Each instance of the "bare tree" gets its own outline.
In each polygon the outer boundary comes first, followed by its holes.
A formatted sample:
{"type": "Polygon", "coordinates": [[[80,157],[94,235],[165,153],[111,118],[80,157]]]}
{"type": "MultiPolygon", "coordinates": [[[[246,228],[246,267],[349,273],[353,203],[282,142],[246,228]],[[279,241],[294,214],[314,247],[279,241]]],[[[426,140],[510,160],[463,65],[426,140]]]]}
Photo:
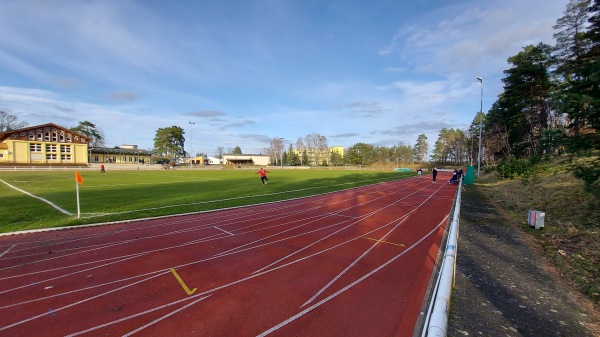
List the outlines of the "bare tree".
{"type": "Polygon", "coordinates": [[[328,159],[328,150],[327,141],[326,137],[319,134],[313,132],[305,137],[306,147],[312,155],[310,156],[314,161],[314,165],[320,165],[323,159],[328,159]],[[322,157],[327,156],[324,158],[322,157]]]}
{"type": "Polygon", "coordinates": [[[303,141],[301,137],[298,137],[296,144],[296,149],[298,152],[298,154],[300,159],[300,163],[301,167],[304,163],[303,162],[303,155],[305,148],[304,142],[303,141]]]}
{"type": "Polygon", "coordinates": [[[17,117],[14,115],[12,115],[3,111],[0,111],[0,132],[11,131],[9,130],[14,130],[26,127],[29,124],[26,122],[19,122],[17,117]]]}
{"type": "Polygon", "coordinates": [[[328,165],[329,163],[329,155],[327,139],[324,135],[317,134],[315,138],[316,142],[316,158],[317,164],[321,164],[326,160],[328,165]]]}
{"type": "Polygon", "coordinates": [[[223,159],[223,155],[225,154],[225,149],[221,146],[219,146],[215,151],[215,156],[220,159],[223,159]]]}
{"type": "Polygon", "coordinates": [[[271,142],[270,146],[268,150],[269,154],[269,156],[273,159],[275,159],[271,161],[277,164],[282,157],[284,150],[283,138],[277,137],[275,137],[271,142]]]}

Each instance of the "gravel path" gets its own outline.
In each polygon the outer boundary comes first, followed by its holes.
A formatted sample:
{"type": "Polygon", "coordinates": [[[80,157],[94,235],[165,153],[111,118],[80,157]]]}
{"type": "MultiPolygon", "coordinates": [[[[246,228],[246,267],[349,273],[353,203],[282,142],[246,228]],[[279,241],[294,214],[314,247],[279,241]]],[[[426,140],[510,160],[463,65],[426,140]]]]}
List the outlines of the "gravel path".
{"type": "Polygon", "coordinates": [[[519,227],[498,212],[481,191],[475,186],[465,186],[462,196],[460,227],[457,255],[457,267],[455,285],[452,296],[448,330],[448,336],[501,336],[505,337],[530,336],[540,337],[551,336],[559,336],[596,337],[600,336],[600,312],[592,307],[591,302],[569,287],[541,258],[519,227]]]}

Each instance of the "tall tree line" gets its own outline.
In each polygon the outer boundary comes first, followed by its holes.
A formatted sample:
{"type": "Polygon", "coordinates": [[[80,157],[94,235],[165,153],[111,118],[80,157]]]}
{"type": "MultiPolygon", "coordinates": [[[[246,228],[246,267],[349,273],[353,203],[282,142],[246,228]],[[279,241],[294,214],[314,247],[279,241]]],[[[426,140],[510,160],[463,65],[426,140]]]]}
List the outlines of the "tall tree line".
{"type": "MultiPolygon", "coordinates": [[[[563,14],[553,27],[556,44],[552,46],[544,43],[525,46],[518,54],[507,58],[511,68],[504,71],[504,89],[483,119],[484,128],[482,157],[485,163],[492,164],[501,161],[528,160],[535,163],[539,157],[560,154],[568,154],[575,157],[597,154],[600,149],[600,68],[600,0],[571,0],[567,5],[563,14]]],[[[600,194],[600,159],[596,158],[583,164],[576,163],[572,166],[574,174],[585,182],[587,189],[600,194]]]]}
{"type": "Polygon", "coordinates": [[[600,125],[600,0],[571,0],[567,5],[562,17],[558,19],[553,27],[556,44],[552,46],[544,43],[526,46],[517,54],[508,58],[509,68],[503,72],[503,90],[487,113],[478,112],[467,131],[456,129],[441,129],[430,159],[435,164],[448,165],[472,163],[479,154],[479,124],[483,127],[481,159],[484,164],[492,165],[509,158],[526,159],[536,156],[570,153],[574,154],[600,149],[600,136],[598,132],[600,125]]]}

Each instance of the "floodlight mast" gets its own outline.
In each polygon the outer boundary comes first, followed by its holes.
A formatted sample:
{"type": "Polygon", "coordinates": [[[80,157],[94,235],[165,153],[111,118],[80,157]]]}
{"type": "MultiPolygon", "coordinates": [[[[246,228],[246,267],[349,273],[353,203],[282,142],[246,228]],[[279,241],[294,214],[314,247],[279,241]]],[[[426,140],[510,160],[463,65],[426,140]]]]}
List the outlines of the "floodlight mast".
{"type": "Polygon", "coordinates": [[[279,137],[278,138],[280,142],[280,164],[282,170],[283,168],[283,154],[284,150],[283,141],[286,139],[279,137]]]}
{"type": "Polygon", "coordinates": [[[480,104],[479,125],[479,144],[478,159],[478,163],[477,176],[480,177],[481,158],[482,140],[482,113],[483,115],[482,108],[483,87],[483,78],[481,77],[477,77],[477,79],[481,84],[480,104]]]}
{"type": "Polygon", "coordinates": [[[190,125],[191,130],[190,143],[190,158],[195,157],[195,155],[193,149],[193,125],[196,123],[194,122],[188,122],[190,125]]]}

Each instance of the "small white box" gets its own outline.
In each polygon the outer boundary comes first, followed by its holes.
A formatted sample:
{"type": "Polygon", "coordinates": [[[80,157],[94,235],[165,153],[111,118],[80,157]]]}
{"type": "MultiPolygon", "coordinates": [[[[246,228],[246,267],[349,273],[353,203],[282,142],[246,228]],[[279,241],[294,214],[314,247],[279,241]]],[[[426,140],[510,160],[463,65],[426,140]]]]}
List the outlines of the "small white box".
{"type": "Polygon", "coordinates": [[[539,229],[543,227],[544,227],[545,212],[534,210],[529,210],[528,215],[528,223],[531,227],[535,227],[535,229],[539,229]]]}

